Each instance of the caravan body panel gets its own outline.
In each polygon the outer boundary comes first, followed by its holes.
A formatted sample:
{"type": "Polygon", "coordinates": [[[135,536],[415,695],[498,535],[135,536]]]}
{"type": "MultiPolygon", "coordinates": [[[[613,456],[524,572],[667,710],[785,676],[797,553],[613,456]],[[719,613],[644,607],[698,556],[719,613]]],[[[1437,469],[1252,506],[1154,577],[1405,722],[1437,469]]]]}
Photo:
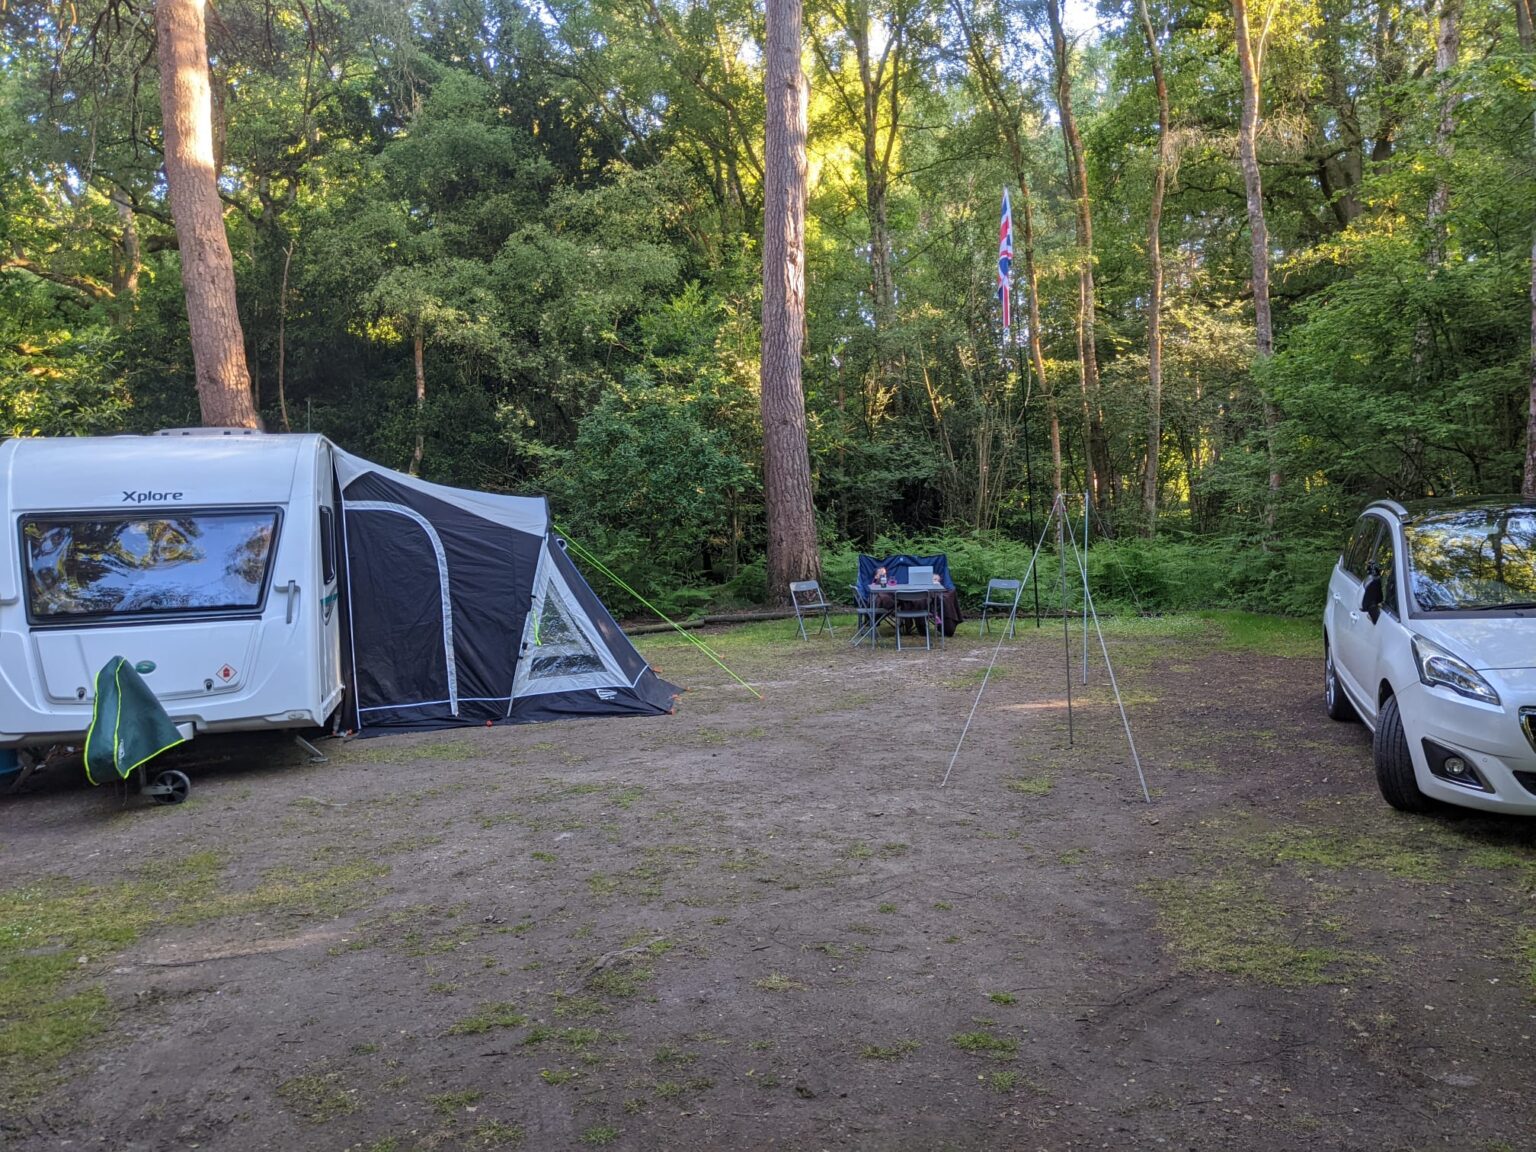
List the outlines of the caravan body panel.
{"type": "Polygon", "coordinates": [[[318,435],[230,435],[211,431],[188,435],[10,440],[0,450],[0,747],[81,738],[90,723],[96,671],[118,654],[138,667],[174,720],[202,732],[314,726],[323,723],[342,697],[333,447],[318,435]]]}

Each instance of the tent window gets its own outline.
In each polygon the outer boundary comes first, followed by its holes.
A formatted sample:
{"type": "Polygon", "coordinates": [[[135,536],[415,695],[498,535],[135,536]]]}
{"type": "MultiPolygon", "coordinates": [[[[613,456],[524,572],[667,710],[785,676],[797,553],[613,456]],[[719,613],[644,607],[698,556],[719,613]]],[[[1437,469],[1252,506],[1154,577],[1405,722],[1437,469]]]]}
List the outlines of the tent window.
{"type": "Polygon", "coordinates": [[[529,680],[560,678],[605,672],[605,667],[594,647],[574,621],[572,610],[564,601],[556,584],[552,583],[546,589],[541,615],[535,623],[533,648],[530,654],[529,680]]]}
{"type": "Polygon", "coordinates": [[[322,505],[319,509],[319,519],[323,583],[328,586],[336,580],[335,551],[335,535],[332,510],[328,507],[322,505]]]}

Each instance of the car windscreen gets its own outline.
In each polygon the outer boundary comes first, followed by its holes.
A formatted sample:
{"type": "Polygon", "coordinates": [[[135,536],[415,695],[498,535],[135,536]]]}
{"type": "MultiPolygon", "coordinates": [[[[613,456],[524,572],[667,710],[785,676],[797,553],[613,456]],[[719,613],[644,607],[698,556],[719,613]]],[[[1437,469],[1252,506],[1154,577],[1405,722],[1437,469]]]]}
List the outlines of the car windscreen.
{"type": "Polygon", "coordinates": [[[260,610],[277,537],[279,514],[275,508],[189,511],[161,515],[94,513],[70,513],[29,516],[21,520],[22,553],[30,618],[39,623],[89,622],[161,616],[241,615],[260,610]]]}
{"type": "Polygon", "coordinates": [[[1440,512],[1426,515],[1404,526],[1409,555],[1410,586],[1416,607],[1421,611],[1481,611],[1536,606],[1536,506],[1506,506],[1440,512]]]}

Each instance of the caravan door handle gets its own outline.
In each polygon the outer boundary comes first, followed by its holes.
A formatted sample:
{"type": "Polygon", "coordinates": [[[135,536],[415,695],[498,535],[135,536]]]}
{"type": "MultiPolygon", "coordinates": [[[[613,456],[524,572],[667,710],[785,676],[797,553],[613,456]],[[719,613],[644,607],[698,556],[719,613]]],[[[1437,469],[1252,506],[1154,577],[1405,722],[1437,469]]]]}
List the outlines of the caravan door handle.
{"type": "Polygon", "coordinates": [[[290,580],[286,585],[278,590],[287,594],[286,616],[285,624],[293,624],[299,592],[299,587],[296,581],[290,580]]]}

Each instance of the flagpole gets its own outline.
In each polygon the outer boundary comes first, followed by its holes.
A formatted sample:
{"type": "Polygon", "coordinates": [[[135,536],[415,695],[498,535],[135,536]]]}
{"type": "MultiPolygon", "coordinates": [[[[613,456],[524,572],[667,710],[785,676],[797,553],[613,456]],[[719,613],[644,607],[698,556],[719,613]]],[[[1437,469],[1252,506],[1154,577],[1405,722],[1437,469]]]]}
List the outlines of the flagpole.
{"type": "MultiPolygon", "coordinates": [[[[1002,308],[1002,326],[1001,359],[1006,388],[1010,373],[1010,337],[1013,330],[1011,275],[1013,243],[1010,196],[1005,182],[1002,192],[1002,204],[997,265],[998,298],[1002,308]]],[[[1029,537],[1033,540],[1035,530],[1034,485],[1028,416],[1029,400],[1032,396],[1032,388],[1026,388],[1021,413],[1024,439],[1026,476],[1026,505],[1029,537]]],[[[1041,626],[1038,583],[1038,573],[1034,573],[1032,580],[1037,628],[1041,626]]]]}

